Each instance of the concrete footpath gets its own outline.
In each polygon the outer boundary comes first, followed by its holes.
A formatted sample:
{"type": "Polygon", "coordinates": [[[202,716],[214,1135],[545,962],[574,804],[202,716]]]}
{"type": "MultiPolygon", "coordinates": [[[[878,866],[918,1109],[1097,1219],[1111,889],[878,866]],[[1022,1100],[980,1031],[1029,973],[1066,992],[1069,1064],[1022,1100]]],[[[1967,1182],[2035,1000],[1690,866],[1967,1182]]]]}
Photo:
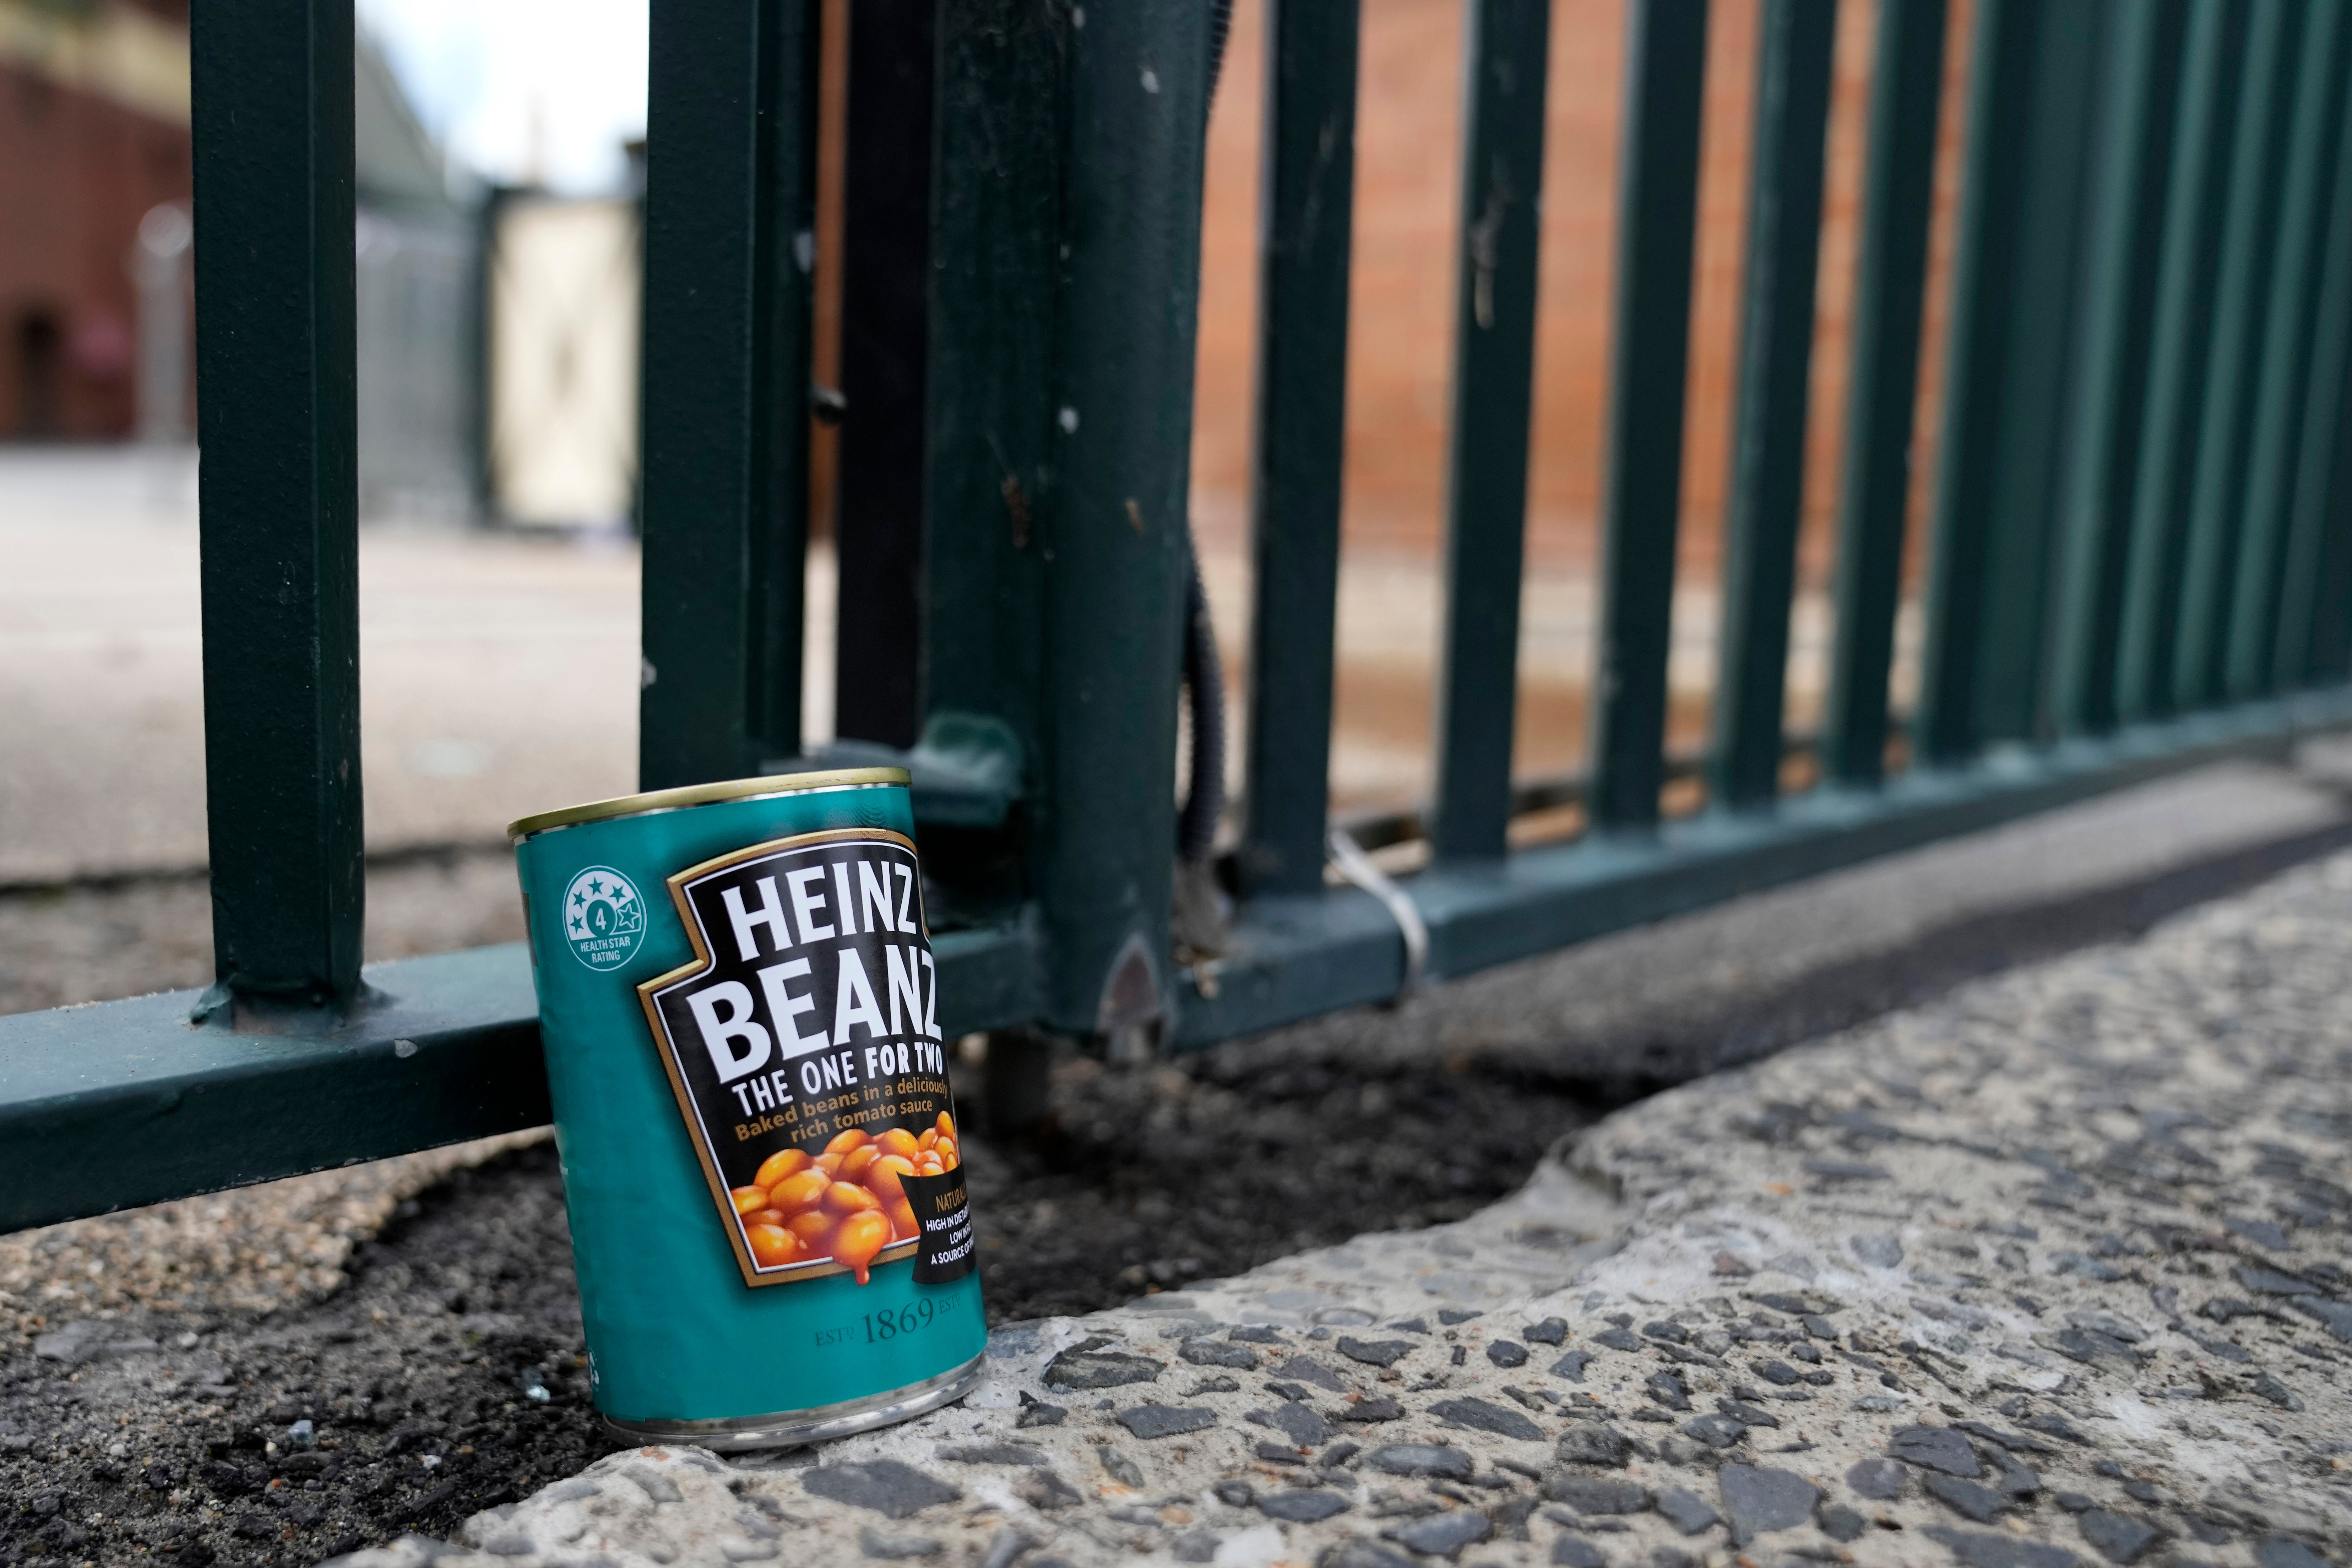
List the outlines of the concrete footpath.
{"type": "Polygon", "coordinates": [[[1000,1328],[981,1391],[950,1410],[820,1450],[730,1463],[687,1447],[630,1450],[465,1523],[455,1547],[413,1538],[340,1560],[348,1568],[897,1561],[1000,1568],[1166,1562],[1366,1568],[1433,1562],[1714,1568],[1808,1562],[2049,1568],[2099,1563],[2304,1568],[2352,1556],[2352,856],[2340,855],[2177,918],[2145,938],[1967,985],[1937,1001],[1637,1103],[1559,1147],[1523,1192],[1461,1224],[1359,1239],[1115,1311],[1000,1328]]]}
{"type": "MultiPolygon", "coordinates": [[[[104,449],[0,455],[0,887],[200,871],[206,857],[199,576],[193,459],[104,449]]],[[[361,537],[361,670],[367,843],[378,854],[422,846],[499,844],[506,821],[554,803],[632,789],[638,681],[636,557],[633,548],[418,526],[370,525],[361,537]]]]}

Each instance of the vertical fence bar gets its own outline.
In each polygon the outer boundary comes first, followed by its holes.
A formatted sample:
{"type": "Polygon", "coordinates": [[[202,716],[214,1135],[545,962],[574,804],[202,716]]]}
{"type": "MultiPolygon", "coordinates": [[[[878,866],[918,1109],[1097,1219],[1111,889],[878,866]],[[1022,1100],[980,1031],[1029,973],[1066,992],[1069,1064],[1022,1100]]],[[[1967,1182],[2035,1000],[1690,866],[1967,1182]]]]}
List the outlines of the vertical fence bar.
{"type": "Polygon", "coordinates": [[[2342,107],[2343,0],[2313,0],[2300,61],[2293,122],[2286,152],[2278,243],[2267,291],[2267,319],[2252,433],[2244,512],[2225,656],[2225,686],[2230,698],[2245,700],[2269,693],[2276,643],[2287,530],[2312,361],[2312,328],[2322,279],[2318,268],[2327,233],[2337,116],[2342,107]]]}
{"type": "Polygon", "coordinates": [[[2179,0],[2133,0],[2117,8],[2105,43],[2106,81],[2101,100],[2081,308],[2081,355],[2056,522],[2063,559],[2054,652],[2053,716],[2063,733],[2102,733],[2113,727],[2116,715],[2116,661],[2141,434],[2182,42],[2179,0]]]}
{"type": "MultiPolygon", "coordinates": [[[[1437,701],[1437,780],[1428,835],[1433,855],[1445,860],[1491,859],[1504,852],[1508,815],[1539,246],[1538,217],[1548,60],[1549,0],[1475,0],[1468,9],[1466,114],[1450,433],[1444,621],[1437,701]]],[[[1636,18],[1654,8],[1647,0],[1635,0],[1636,18]]]]}
{"type": "MultiPolygon", "coordinates": [[[[925,715],[978,716],[1003,723],[1019,744],[1029,822],[1051,810],[1042,785],[1045,528],[1054,430],[1055,303],[1058,275],[1064,91],[1062,57],[1069,10],[1054,0],[961,0],[936,7],[927,350],[919,699],[925,715]]],[[[991,1035],[982,1109],[992,1129],[1031,1127],[1045,1114],[1052,1042],[1025,1028],[991,1035]]],[[[1010,917],[1030,893],[1026,863],[992,858],[983,868],[957,868],[956,893],[969,896],[979,870],[989,885],[971,914],[1010,917]]],[[[924,848],[938,862],[951,849],[932,834],[924,848]]]]}
{"type": "Polygon", "coordinates": [[[205,5],[191,19],[200,480],[202,622],[211,883],[216,977],[230,997],[318,1006],[347,1002],[358,989],[363,901],[358,664],[352,20],[350,0],[268,0],[251,5],[205,5]]]}
{"type": "Polygon", "coordinates": [[[1066,139],[1055,497],[1046,596],[1048,800],[1037,859],[1050,956],[1046,1021],[1055,1029],[1111,1033],[1164,1016],[1173,863],[1177,705],[1188,554],[1187,515],[1208,55],[1205,9],[1188,0],[1133,0],[1093,8],[1066,34],[1069,106],[1066,139]]]}
{"type": "Polygon", "coordinates": [[[811,241],[803,243],[813,159],[816,0],[655,0],[650,33],[643,399],[643,682],[640,714],[640,787],[655,789],[737,776],[799,747],[801,591],[807,486],[805,413],[811,241]]]}
{"type": "Polygon", "coordinates": [[[1359,32],[1358,0],[1273,0],[1268,16],[1252,519],[1255,573],[1244,834],[1237,859],[1246,890],[1303,894],[1321,886],[1328,804],[1344,433],[1359,32]]]}
{"type": "Polygon", "coordinates": [[[2272,269],[2284,159],[2279,152],[2294,109],[2293,68],[2301,39],[2304,8],[2291,0],[2252,0],[2245,73],[2234,137],[2211,344],[2196,434],[2197,447],[2172,671],[2174,706],[2188,711],[2221,699],[2240,526],[2244,512],[2246,458],[2263,344],[2265,297],[2272,269]]]}
{"type": "Polygon", "coordinates": [[[1621,157],[1598,643],[1592,695],[1591,816],[1596,829],[1647,830],[1656,822],[1663,776],[1673,589],[1680,499],[1687,350],[1707,14],[1705,0],[1633,0],[1627,20],[1628,70],[1621,157]]]}
{"type": "Polygon", "coordinates": [[[2347,373],[2352,373],[2352,104],[2340,110],[2321,273],[2321,292],[2315,317],[2310,363],[2283,570],[2283,590],[2272,653],[2272,680],[2274,687],[2291,689],[2304,685],[2313,676],[2314,637],[2326,567],[2328,501],[2337,467],[2344,463],[2342,439],[2347,373]]]}
{"type": "Polygon", "coordinates": [[[2248,16],[2242,0],[2191,0],[2187,24],[2178,123],[2167,185],[2166,212],[2151,339],[2116,668],[2117,716],[2126,722],[2161,717],[2171,711],[2170,664],[2179,609],[2183,544],[2196,456],[2194,434],[2210,348],[2228,177],[2248,16]]]}
{"type": "Polygon", "coordinates": [[[2310,639],[2306,679],[2315,684],[2342,681],[2352,674],[2352,386],[2345,389],[2333,447],[2335,455],[2321,527],[2323,536],[2310,639]]]}
{"type": "Polygon", "coordinates": [[[2048,730],[2043,704],[2049,584],[2053,568],[2053,514],[2073,380],[2085,179],[2098,81],[2099,49],[2108,9],[2086,3],[2040,5],[2033,10],[2035,65],[2020,179],[2023,183],[2021,227],[2000,403],[2000,434],[1991,459],[1983,619],[1979,640],[1974,721],[1979,745],[2040,738],[2048,730]]]}
{"type": "Polygon", "coordinates": [[[1959,763],[1977,750],[1976,687],[1984,623],[1991,509],[2025,184],[2021,172],[2030,120],[2036,31],[2029,0],[1977,0],[1972,24],[1964,162],[1952,276],[1952,303],[1925,612],[1920,708],[1913,737],[1918,760],[1936,765],[1959,763]]]}
{"type": "Polygon", "coordinates": [[[760,214],[767,235],[757,274],[759,320],[754,363],[753,438],[762,470],[750,533],[749,598],[753,641],[745,651],[749,735],[758,767],[801,752],[811,433],[809,403],[814,343],[814,271],[822,0],[773,0],[774,57],[760,90],[768,170],[766,201],[760,214]]]}
{"type": "Polygon", "coordinates": [[[1005,722],[1022,744],[1030,793],[1042,789],[1045,528],[1055,434],[1055,319],[1061,221],[1066,8],[1048,0],[963,0],[937,11],[936,84],[924,508],[926,522],[922,691],[926,713],[963,712],[1005,722]]]}
{"type": "Polygon", "coordinates": [[[1835,594],[1836,631],[1824,715],[1823,770],[1842,783],[1874,784],[1883,776],[1888,724],[1888,685],[1906,517],[1947,10],[1942,0],[1881,0],[1873,82],[1862,246],[1858,272],[1835,594]]]}
{"type": "Polygon", "coordinates": [[[835,530],[839,603],[851,611],[836,617],[835,729],[838,736],[902,747],[913,744],[919,727],[925,416],[930,223],[935,0],[857,0],[849,10],[841,306],[843,420],[839,439],[835,530]]]}
{"type": "Polygon", "coordinates": [[[1827,120],[1837,11],[1835,0],[1768,0],[1760,17],[1738,402],[1722,574],[1722,621],[1710,749],[1710,788],[1716,803],[1736,809],[1769,802],[1777,793],[1781,758],[1788,638],[1801,512],[1827,120]]]}

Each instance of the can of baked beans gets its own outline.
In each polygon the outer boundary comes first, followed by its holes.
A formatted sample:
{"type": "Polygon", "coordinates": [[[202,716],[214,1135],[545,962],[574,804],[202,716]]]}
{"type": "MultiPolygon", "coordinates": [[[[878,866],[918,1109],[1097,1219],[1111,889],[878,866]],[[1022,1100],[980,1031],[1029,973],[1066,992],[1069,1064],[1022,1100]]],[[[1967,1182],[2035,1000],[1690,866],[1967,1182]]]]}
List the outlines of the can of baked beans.
{"type": "Polygon", "coordinates": [[[597,1410],[627,1437],[737,1449],[815,1442],[907,1418],[960,1397],[977,1382],[986,1336],[905,770],[866,768],[747,779],[649,793],[529,817],[512,824],[597,1410]]]}

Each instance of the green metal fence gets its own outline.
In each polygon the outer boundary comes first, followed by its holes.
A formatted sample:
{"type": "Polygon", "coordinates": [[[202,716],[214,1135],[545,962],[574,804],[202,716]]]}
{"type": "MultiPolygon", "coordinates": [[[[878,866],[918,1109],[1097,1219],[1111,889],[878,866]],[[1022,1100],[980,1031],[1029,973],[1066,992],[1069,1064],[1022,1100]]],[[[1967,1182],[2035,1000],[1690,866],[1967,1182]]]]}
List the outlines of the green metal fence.
{"type": "MultiPolygon", "coordinates": [[[[1663,821],[1666,651],[1677,523],[1706,8],[1704,0],[1629,0],[1600,651],[1590,778],[1515,787],[1509,770],[1534,338],[1548,20],[1545,0],[1470,0],[1436,797],[1385,836],[1425,830],[1432,862],[1387,900],[1325,875],[1358,33],[1354,0],[1270,5],[1247,766],[1230,941],[1210,958],[1171,939],[1202,129],[1213,57],[1202,0],[960,0],[931,14],[928,343],[920,384],[923,551],[902,560],[920,614],[917,811],[932,872],[949,1030],[1150,1030],[1179,1050],[1396,993],[1409,970],[1450,977],[2225,755],[2279,751],[2300,731],[2351,721],[2352,136],[2347,0],[1976,0],[1967,43],[1965,141],[1916,712],[1889,707],[1948,15],[1943,0],[1879,0],[1838,538],[1833,667],[1822,733],[1792,741],[1783,716],[1834,16],[1832,0],[1762,0],[1741,354],[1706,810],[1663,821]],[[1573,842],[1508,851],[1514,810],[1578,798],[1591,826],[1573,842]],[[1816,750],[1823,783],[1780,793],[1789,747],[1816,750]]],[[[205,666],[216,987],[0,1020],[0,1228],[21,1227],[538,1123],[547,1116],[526,953],[505,947],[361,968],[349,0],[197,6],[194,26],[205,666]]],[[[799,753],[816,0],[655,0],[646,228],[642,781],[648,789],[767,770],[799,753]]]]}

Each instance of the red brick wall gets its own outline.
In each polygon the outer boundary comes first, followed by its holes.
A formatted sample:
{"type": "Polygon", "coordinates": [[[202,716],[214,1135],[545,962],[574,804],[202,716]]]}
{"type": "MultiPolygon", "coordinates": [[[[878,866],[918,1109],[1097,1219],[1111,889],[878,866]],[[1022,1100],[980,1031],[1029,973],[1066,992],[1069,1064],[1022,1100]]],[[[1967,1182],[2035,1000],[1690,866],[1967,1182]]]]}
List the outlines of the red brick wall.
{"type": "MultiPolygon", "coordinates": [[[[1461,0],[1365,0],[1362,24],[1346,476],[1346,530],[1350,546],[1433,552],[1441,532],[1460,158],[1461,0]]],[[[1601,490],[1622,57],[1623,0],[1553,0],[1538,332],[1528,517],[1530,562],[1571,570],[1591,559],[1601,490]]],[[[1247,480],[1264,16],[1263,0],[1237,0],[1228,60],[1210,130],[1193,477],[1195,520],[1211,539],[1239,540],[1247,480]]],[[[1757,0],[1717,0],[1709,31],[1684,479],[1684,569],[1711,576],[1723,507],[1736,357],[1756,42],[1757,0]]],[[[1855,234],[1874,7],[1866,0],[1841,0],[1830,140],[1805,507],[1807,574],[1818,581],[1830,561],[1845,389],[1855,234]]],[[[1914,499],[1915,531],[1932,465],[1934,424],[1969,5],[1952,7],[1914,499]]]]}
{"type": "MultiPolygon", "coordinates": [[[[126,264],[142,215],[160,202],[187,198],[191,185],[187,128],[153,120],[12,67],[0,66],[0,437],[93,438],[126,435],[135,420],[134,294],[126,264]],[[47,386],[27,385],[28,370],[47,386]]],[[[184,5],[150,5],[145,9],[184,15],[184,5]]]]}

